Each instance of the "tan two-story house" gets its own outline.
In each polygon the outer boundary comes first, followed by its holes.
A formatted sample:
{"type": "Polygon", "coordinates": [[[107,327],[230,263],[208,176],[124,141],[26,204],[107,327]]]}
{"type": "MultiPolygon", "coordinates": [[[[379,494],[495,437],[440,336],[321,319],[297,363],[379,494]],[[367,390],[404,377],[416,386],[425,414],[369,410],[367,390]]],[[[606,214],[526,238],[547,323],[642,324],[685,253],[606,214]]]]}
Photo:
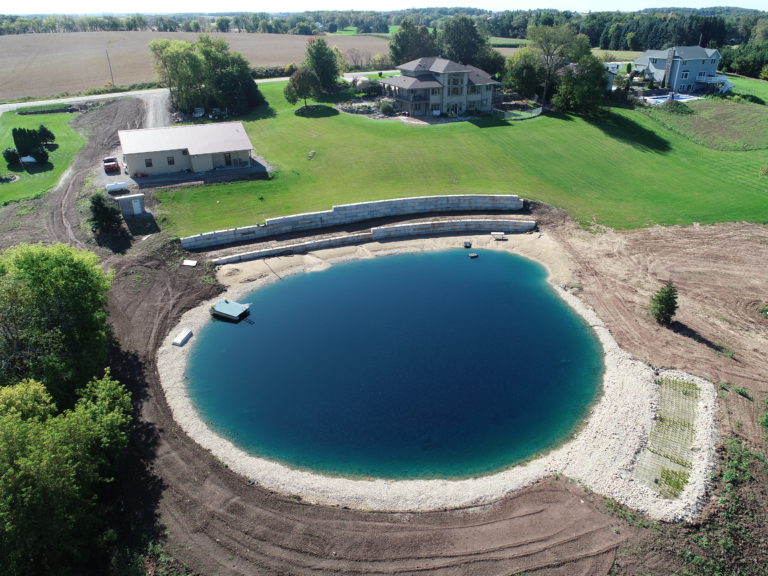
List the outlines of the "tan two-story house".
{"type": "Polygon", "coordinates": [[[381,79],[387,97],[394,99],[396,110],[414,116],[438,116],[442,114],[454,115],[467,113],[492,112],[499,84],[487,73],[473,66],[460,64],[440,57],[425,57],[398,66],[402,75],[381,79]]]}

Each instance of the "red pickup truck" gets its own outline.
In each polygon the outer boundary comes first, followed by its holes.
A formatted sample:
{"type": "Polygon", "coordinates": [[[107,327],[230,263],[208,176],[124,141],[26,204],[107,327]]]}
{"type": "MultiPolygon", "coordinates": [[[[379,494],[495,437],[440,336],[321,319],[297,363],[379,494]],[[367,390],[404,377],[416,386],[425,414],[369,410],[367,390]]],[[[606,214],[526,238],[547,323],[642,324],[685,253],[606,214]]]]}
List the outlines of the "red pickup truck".
{"type": "Polygon", "coordinates": [[[121,172],[121,168],[117,158],[113,157],[107,157],[103,159],[104,171],[108,174],[110,173],[121,172]]]}

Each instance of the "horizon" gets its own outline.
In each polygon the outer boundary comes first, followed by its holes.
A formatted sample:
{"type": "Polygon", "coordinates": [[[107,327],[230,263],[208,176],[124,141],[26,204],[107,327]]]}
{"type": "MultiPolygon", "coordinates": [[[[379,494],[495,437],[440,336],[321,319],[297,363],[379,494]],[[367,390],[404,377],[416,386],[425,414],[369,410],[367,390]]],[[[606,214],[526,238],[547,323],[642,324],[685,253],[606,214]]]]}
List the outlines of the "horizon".
{"type": "Polygon", "coordinates": [[[27,6],[23,10],[3,12],[8,15],[25,16],[57,15],[64,16],[135,15],[201,14],[208,15],[265,12],[273,14],[285,14],[307,12],[347,11],[364,12],[391,12],[410,9],[425,8],[474,8],[496,12],[544,9],[582,13],[595,12],[635,12],[647,9],[680,8],[701,9],[719,7],[726,7],[765,11],[765,0],[742,0],[707,3],[697,0],[632,0],[622,5],[622,9],[616,9],[615,2],[608,0],[581,0],[577,3],[564,0],[550,0],[544,3],[534,0],[521,0],[515,3],[514,9],[509,7],[509,3],[502,0],[479,0],[473,3],[462,0],[435,0],[417,3],[410,0],[393,0],[381,3],[384,8],[357,9],[357,3],[349,0],[330,0],[324,8],[318,9],[315,3],[305,0],[287,0],[280,5],[283,9],[278,12],[265,10],[254,10],[252,3],[245,0],[234,0],[230,4],[231,10],[215,12],[195,8],[209,6],[208,2],[194,1],[167,0],[159,11],[155,1],[138,0],[134,3],[135,11],[105,11],[103,2],[95,0],[74,0],[66,5],[71,9],[65,12],[59,10],[59,3],[45,0],[31,10],[27,6]]]}

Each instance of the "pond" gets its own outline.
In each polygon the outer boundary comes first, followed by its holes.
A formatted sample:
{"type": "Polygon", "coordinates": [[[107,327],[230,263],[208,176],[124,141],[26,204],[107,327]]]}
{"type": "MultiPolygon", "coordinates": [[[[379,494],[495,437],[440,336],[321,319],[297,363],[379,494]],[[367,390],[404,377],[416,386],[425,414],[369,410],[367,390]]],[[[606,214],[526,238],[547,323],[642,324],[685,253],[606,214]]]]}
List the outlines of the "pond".
{"type": "Polygon", "coordinates": [[[209,427],[247,452],[297,468],[346,477],[415,478],[467,478],[497,472],[554,447],[571,437],[599,392],[603,369],[602,347],[592,329],[561,300],[546,281],[546,269],[534,262],[502,251],[476,250],[477,259],[460,250],[381,257],[336,265],[324,271],[294,276],[261,288],[239,300],[252,303],[250,321],[237,324],[213,321],[199,333],[187,366],[188,394],[209,427]]]}

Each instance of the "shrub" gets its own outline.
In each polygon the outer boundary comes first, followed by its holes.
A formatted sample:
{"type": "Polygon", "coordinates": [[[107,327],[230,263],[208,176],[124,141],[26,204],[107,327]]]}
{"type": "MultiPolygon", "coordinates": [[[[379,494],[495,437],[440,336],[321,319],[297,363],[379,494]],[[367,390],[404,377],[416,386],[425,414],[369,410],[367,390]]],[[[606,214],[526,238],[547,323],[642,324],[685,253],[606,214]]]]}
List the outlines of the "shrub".
{"type": "MultiPolygon", "coordinates": [[[[768,165],[765,165],[760,168],[760,175],[761,177],[765,177],[768,176],[768,165]]],[[[768,309],[768,307],[765,308],[768,309]]]]}
{"type": "Polygon", "coordinates": [[[8,147],[3,150],[3,157],[6,162],[9,166],[18,165],[20,164],[20,156],[16,148],[8,147]]]}
{"type": "Polygon", "coordinates": [[[379,109],[381,113],[388,116],[394,114],[394,109],[392,105],[388,102],[381,102],[379,106],[379,109]]]}
{"type": "Polygon", "coordinates": [[[651,298],[649,308],[651,314],[658,323],[664,325],[669,325],[678,307],[677,300],[677,290],[674,286],[671,281],[667,281],[651,298]]]}
{"type": "Polygon", "coordinates": [[[689,115],[695,112],[687,105],[679,101],[673,100],[669,100],[671,101],[664,102],[661,106],[662,109],[667,112],[672,114],[683,115],[689,115]]]}

